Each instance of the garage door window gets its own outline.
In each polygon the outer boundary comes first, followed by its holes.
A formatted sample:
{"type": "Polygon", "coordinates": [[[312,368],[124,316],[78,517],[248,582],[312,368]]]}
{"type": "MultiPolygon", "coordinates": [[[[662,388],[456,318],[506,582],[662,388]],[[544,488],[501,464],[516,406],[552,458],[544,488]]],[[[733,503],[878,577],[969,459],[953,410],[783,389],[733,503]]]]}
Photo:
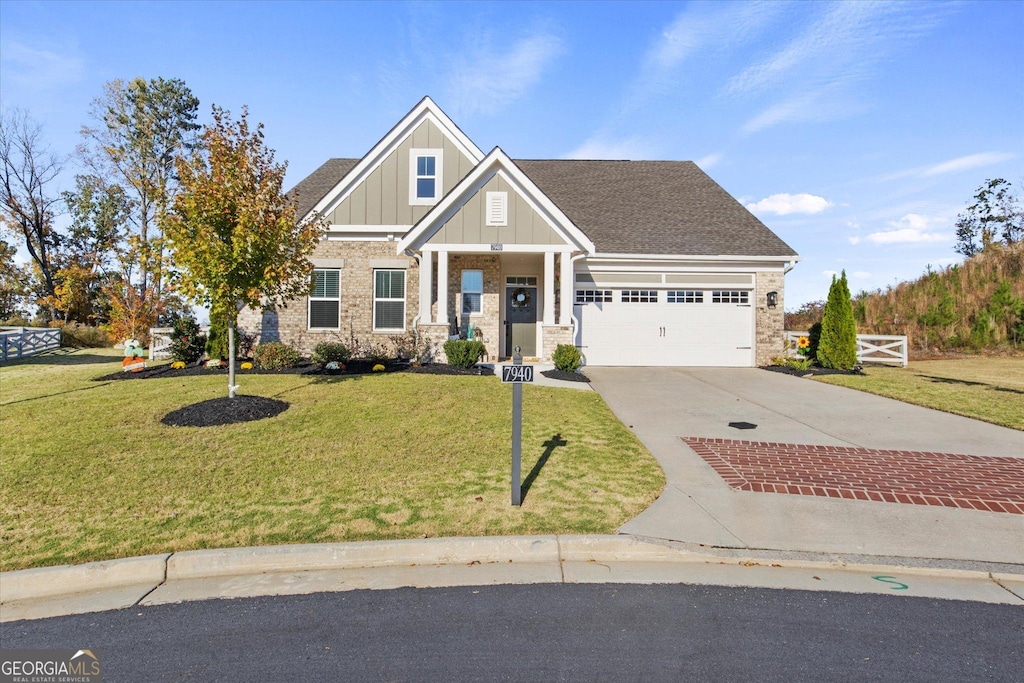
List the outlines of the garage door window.
{"type": "Polygon", "coordinates": [[[613,300],[611,290],[576,290],[576,304],[595,303],[611,303],[613,300]]]}
{"type": "Polygon", "coordinates": [[[667,292],[667,299],[668,303],[675,303],[696,304],[703,303],[703,291],[699,290],[671,290],[667,292]]]}
{"type": "Polygon", "coordinates": [[[624,303],[658,303],[658,290],[623,290],[621,300],[624,303]]]}
{"type": "Polygon", "coordinates": [[[712,303],[741,304],[747,304],[749,301],[747,291],[737,290],[712,290],[712,303]]]}

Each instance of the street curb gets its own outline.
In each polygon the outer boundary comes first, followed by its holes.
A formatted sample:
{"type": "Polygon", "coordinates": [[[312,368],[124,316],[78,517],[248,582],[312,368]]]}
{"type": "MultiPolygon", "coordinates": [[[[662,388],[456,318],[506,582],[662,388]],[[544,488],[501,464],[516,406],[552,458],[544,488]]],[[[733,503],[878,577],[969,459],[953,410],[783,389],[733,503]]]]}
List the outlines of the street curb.
{"type": "Polygon", "coordinates": [[[36,600],[56,601],[119,588],[139,588],[143,596],[159,587],[191,580],[350,569],[498,564],[530,564],[594,563],[601,564],[672,563],[880,573],[1013,584],[1016,590],[1005,589],[1012,593],[1024,593],[1024,574],[993,573],[976,570],[932,568],[806,560],[767,559],[763,557],[727,557],[673,548],[626,535],[545,535],[541,536],[473,537],[275,546],[188,551],[56,567],[0,572],[0,604],[11,605],[36,600]]]}
{"type": "Polygon", "coordinates": [[[149,585],[155,586],[164,581],[167,562],[170,553],[94,562],[77,565],[68,565],[4,572],[0,572],[0,604],[21,600],[39,599],[128,586],[149,585]]]}

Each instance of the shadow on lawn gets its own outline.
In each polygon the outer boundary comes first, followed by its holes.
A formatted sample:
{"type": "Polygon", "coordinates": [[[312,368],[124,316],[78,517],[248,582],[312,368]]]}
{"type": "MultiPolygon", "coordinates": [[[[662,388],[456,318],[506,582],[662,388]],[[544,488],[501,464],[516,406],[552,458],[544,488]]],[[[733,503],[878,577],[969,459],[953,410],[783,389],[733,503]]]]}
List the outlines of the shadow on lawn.
{"type": "Polygon", "coordinates": [[[15,367],[25,365],[78,365],[119,362],[122,356],[112,354],[110,349],[78,349],[65,347],[17,359],[13,359],[3,362],[2,367],[15,367]]]}
{"type": "Polygon", "coordinates": [[[0,403],[0,406],[7,406],[25,402],[33,401],[52,397],[101,387],[110,384],[109,381],[101,384],[97,384],[64,391],[21,399],[0,403]]]}
{"type": "Polygon", "coordinates": [[[552,438],[542,444],[545,446],[545,450],[522,483],[521,490],[521,498],[524,502],[528,493],[534,482],[556,448],[567,445],[567,441],[562,438],[560,434],[555,434],[552,438]]]}
{"type": "Polygon", "coordinates": [[[1024,396],[1024,391],[1007,387],[1003,387],[983,382],[958,379],[927,375],[919,375],[923,378],[931,381],[937,383],[951,384],[967,386],[975,386],[979,387],[990,388],[996,391],[1015,394],[1024,396]]]}

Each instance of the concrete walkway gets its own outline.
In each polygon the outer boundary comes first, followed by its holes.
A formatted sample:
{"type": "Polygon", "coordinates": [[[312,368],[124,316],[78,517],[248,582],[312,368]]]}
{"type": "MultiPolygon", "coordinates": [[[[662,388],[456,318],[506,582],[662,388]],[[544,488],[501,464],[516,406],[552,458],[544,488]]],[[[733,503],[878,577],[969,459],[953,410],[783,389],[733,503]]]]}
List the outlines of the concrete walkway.
{"type": "Polygon", "coordinates": [[[1024,515],[895,503],[828,499],[817,496],[748,492],[733,489],[680,438],[695,437],[1012,457],[1024,458],[1024,433],[836,386],[757,369],[588,368],[592,383],[619,418],[634,431],[661,464],[668,480],[664,494],[653,506],[621,528],[620,533],[714,547],[821,553],[843,556],[875,556],[1005,563],[1024,566],[1024,515]],[[740,430],[728,423],[747,423],[757,428],[740,430]]]}

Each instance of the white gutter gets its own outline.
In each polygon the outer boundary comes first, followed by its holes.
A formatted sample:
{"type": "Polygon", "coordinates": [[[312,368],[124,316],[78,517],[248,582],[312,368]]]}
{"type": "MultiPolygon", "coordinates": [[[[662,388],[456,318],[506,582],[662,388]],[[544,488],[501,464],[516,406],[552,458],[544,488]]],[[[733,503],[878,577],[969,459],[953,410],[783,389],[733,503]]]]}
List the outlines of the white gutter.
{"type": "Polygon", "coordinates": [[[601,253],[588,256],[589,260],[632,260],[655,261],[745,261],[768,262],[796,262],[803,259],[799,256],[760,256],[738,255],[665,255],[601,253]]]}

